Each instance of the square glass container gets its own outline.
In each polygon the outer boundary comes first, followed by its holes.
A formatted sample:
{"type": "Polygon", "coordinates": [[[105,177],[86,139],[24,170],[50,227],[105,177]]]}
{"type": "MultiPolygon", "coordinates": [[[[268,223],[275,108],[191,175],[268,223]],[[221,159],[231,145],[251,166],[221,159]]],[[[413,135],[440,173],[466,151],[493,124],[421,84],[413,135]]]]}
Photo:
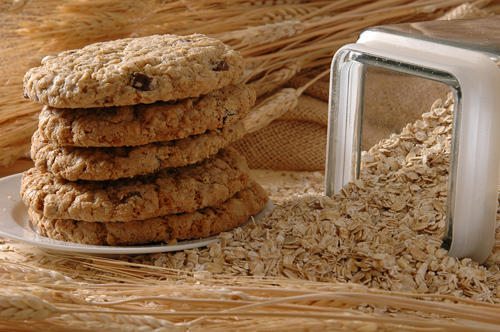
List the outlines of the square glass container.
{"type": "Polygon", "coordinates": [[[451,256],[460,258],[469,257],[478,262],[483,263],[489,255],[493,246],[495,235],[500,166],[500,71],[498,65],[500,61],[500,19],[495,17],[470,20],[434,21],[388,25],[369,28],[361,33],[356,43],[346,45],[337,51],[332,61],[326,172],[326,195],[330,196],[339,192],[345,184],[360,177],[361,141],[367,68],[371,67],[445,84],[453,92],[454,104],[447,200],[446,226],[443,247],[447,248],[451,256]]]}

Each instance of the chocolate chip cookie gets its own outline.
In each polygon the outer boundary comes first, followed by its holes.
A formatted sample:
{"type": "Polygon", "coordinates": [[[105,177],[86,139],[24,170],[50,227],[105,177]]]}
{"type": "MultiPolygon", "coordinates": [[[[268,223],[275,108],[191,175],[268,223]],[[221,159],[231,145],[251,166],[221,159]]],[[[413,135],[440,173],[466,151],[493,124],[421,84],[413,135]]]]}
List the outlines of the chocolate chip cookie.
{"type": "Polygon", "coordinates": [[[187,213],[166,215],[144,220],[123,222],[91,222],[63,219],[48,219],[42,213],[29,209],[30,220],[38,228],[41,235],[58,240],[83,244],[116,246],[121,245],[132,245],[201,238],[211,236],[244,225],[250,216],[257,214],[264,208],[268,200],[268,195],[260,185],[252,181],[249,187],[236,193],[233,197],[218,205],[187,213]]]}
{"type": "Polygon", "coordinates": [[[220,41],[200,34],[181,36],[164,34],[137,38],[128,38],[92,44],[76,50],[67,50],[57,55],[44,58],[40,66],[30,69],[24,76],[24,96],[45,105],[60,108],[81,108],[119,106],[142,104],[196,97],[218,89],[235,82],[242,76],[246,63],[240,54],[220,41]]]}
{"type": "Polygon", "coordinates": [[[166,168],[154,173],[127,179],[121,179],[114,181],[68,181],[33,167],[24,173],[21,182],[21,194],[24,204],[49,219],[70,219],[88,221],[119,221],[142,220],[163,215],[194,211],[205,207],[219,205],[249,184],[249,169],[245,160],[235,149],[225,148],[215,155],[196,164],[183,167],[166,168]]]}

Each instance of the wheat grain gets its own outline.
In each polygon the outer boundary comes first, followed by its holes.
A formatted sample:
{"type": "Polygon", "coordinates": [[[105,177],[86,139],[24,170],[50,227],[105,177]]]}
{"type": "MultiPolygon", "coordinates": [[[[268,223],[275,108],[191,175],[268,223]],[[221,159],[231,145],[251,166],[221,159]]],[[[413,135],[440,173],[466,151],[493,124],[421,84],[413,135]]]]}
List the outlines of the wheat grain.
{"type": "Polygon", "coordinates": [[[38,283],[45,283],[56,284],[62,282],[72,285],[79,284],[72,279],[56,271],[40,268],[30,266],[19,263],[8,262],[0,259],[0,278],[4,280],[6,279],[17,280],[30,280],[35,281],[38,283]]]}
{"type": "Polygon", "coordinates": [[[50,303],[42,300],[36,296],[28,293],[15,293],[7,290],[7,291],[0,291],[0,318],[7,320],[42,320],[59,313],[58,309],[50,303]]]}
{"type": "Polygon", "coordinates": [[[251,133],[265,127],[274,120],[280,117],[290,110],[295,108],[298,102],[299,96],[313,83],[325,75],[329,73],[329,71],[325,71],[311,80],[306,84],[298,89],[290,88],[283,88],[269,97],[265,98],[261,103],[254,107],[244,119],[245,133],[251,133]]]}
{"type": "Polygon", "coordinates": [[[249,85],[253,87],[256,92],[257,96],[259,97],[275,90],[286,83],[300,71],[301,67],[301,62],[286,63],[282,68],[272,72],[259,79],[252,81],[249,85]]]}
{"type": "Polygon", "coordinates": [[[250,133],[260,129],[268,125],[268,124],[296,106],[298,101],[297,90],[292,88],[284,88],[269,97],[252,109],[250,113],[244,118],[245,132],[250,133]]]}
{"type": "MultiPolygon", "coordinates": [[[[282,5],[274,6],[270,8],[259,8],[251,12],[247,12],[250,22],[259,22],[263,24],[271,22],[279,22],[289,20],[302,20],[302,16],[309,15],[316,12],[319,8],[313,3],[309,4],[300,2],[295,2],[297,3],[286,5],[282,5]]],[[[256,23],[253,25],[257,25],[256,23]]]]}
{"type": "Polygon", "coordinates": [[[0,282],[0,284],[5,289],[13,289],[24,294],[30,294],[47,303],[61,303],[83,305],[89,304],[91,302],[78,295],[65,291],[57,290],[53,288],[63,288],[71,290],[74,290],[74,285],[63,285],[59,283],[51,285],[45,285],[51,288],[42,287],[43,283],[38,283],[36,279],[33,278],[33,276],[28,274],[29,275],[25,275],[25,282],[18,281],[0,282]],[[35,286],[28,286],[26,285],[34,282],[35,286]]]}
{"type": "Polygon", "coordinates": [[[283,38],[291,37],[304,31],[304,27],[303,22],[291,20],[290,21],[286,21],[274,23],[270,23],[263,25],[249,27],[245,29],[226,32],[212,35],[225,43],[240,51],[246,48],[253,48],[259,45],[272,43],[283,38]]]}

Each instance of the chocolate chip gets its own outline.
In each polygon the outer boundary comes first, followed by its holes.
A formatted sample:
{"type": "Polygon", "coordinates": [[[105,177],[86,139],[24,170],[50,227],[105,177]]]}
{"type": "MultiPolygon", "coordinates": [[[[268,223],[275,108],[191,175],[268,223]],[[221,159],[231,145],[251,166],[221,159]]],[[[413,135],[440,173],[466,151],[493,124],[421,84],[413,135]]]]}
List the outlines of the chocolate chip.
{"type": "Polygon", "coordinates": [[[214,69],[213,67],[213,71],[227,71],[229,70],[229,66],[226,62],[221,60],[217,64],[216,62],[214,69]]]}
{"type": "Polygon", "coordinates": [[[132,86],[137,89],[144,91],[149,91],[152,89],[151,84],[153,80],[153,78],[141,73],[133,73],[132,76],[132,86]]]}

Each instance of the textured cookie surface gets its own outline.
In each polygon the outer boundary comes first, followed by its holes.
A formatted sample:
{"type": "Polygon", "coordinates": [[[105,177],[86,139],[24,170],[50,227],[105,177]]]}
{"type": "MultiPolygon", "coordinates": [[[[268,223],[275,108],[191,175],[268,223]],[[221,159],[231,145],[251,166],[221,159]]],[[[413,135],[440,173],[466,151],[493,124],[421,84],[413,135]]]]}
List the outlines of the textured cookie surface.
{"type": "Polygon", "coordinates": [[[40,234],[56,240],[85,244],[98,245],[131,245],[201,238],[211,236],[244,225],[250,216],[257,214],[264,208],[268,200],[267,194],[261,186],[252,181],[249,187],[237,193],[231,198],[218,206],[205,208],[194,212],[163,216],[140,221],[116,222],[90,222],[62,219],[48,219],[38,212],[29,209],[30,220],[39,230],[40,234]]]}
{"type": "Polygon", "coordinates": [[[160,100],[166,101],[198,96],[220,88],[236,81],[243,73],[245,63],[240,54],[218,40],[199,34],[186,36],[166,35],[156,35],[138,38],[129,38],[92,44],[77,50],[65,51],[54,57],[46,57],[42,62],[41,66],[30,69],[24,76],[24,96],[45,105],[62,108],[78,108],[132,105],[143,103],[153,103],[160,100]]]}
{"type": "Polygon", "coordinates": [[[235,122],[245,116],[255,101],[255,93],[253,89],[244,85],[230,85],[197,98],[189,98],[174,102],[159,102],[152,104],[142,104],[130,106],[82,109],[64,109],[45,106],[39,116],[39,131],[41,136],[50,141],[64,146],[71,145],[85,147],[115,147],[143,145],[154,142],[178,139],[202,133],[208,130],[216,129],[235,122]]]}
{"type": "Polygon", "coordinates": [[[69,181],[56,177],[50,173],[44,173],[36,168],[32,168],[24,173],[21,182],[21,195],[26,206],[50,219],[69,219],[89,221],[118,221],[141,220],[173,213],[190,212],[208,206],[220,204],[248,185],[249,179],[249,170],[245,160],[235,149],[228,148],[222,150],[217,154],[197,164],[175,168],[167,168],[151,174],[113,181],[69,181]]]}
{"type": "Polygon", "coordinates": [[[85,148],[68,146],[62,147],[48,142],[40,137],[37,130],[32,138],[31,155],[36,167],[43,172],[50,172],[57,176],[71,181],[82,180],[92,180],[96,181],[113,180],[151,173],[167,167],[179,167],[196,163],[215,154],[221,149],[238,140],[244,135],[244,127],[241,119],[233,125],[228,125],[221,129],[212,130],[202,134],[192,136],[182,139],[155,143],[134,147],[85,148]]]}

